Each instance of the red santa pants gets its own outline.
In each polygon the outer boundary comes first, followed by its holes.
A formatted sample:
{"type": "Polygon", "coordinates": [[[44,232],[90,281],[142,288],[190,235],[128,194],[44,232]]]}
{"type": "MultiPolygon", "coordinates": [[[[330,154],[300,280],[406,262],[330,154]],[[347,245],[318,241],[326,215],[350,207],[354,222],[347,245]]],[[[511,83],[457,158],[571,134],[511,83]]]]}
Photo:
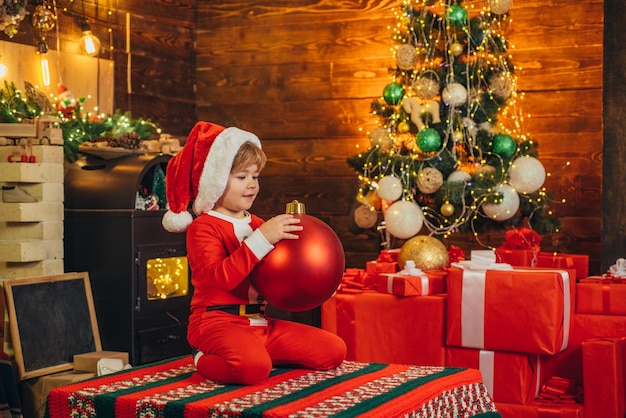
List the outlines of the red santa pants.
{"type": "Polygon", "coordinates": [[[222,312],[208,312],[203,314],[200,322],[191,321],[188,333],[188,338],[190,345],[204,353],[197,362],[197,370],[208,379],[227,384],[255,384],[266,378],[274,366],[288,366],[319,370],[326,370],[337,367],[343,362],[346,354],[346,345],[341,338],[325,330],[312,326],[294,322],[269,318],[265,326],[251,325],[251,319],[222,312]]]}

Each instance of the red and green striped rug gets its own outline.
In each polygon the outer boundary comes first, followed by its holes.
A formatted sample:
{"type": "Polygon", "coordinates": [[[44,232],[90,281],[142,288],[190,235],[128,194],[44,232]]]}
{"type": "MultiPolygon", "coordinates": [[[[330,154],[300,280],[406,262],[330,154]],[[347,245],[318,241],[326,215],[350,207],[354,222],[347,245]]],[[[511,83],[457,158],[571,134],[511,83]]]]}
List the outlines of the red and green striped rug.
{"type": "Polygon", "coordinates": [[[345,361],[341,367],[327,371],[315,371],[299,369],[275,369],[269,378],[259,384],[250,386],[222,385],[205,379],[195,372],[190,356],[142,366],[55,389],[49,393],[46,414],[48,418],[88,417],[107,418],[156,417],[179,418],[234,417],[426,417],[467,417],[500,418],[493,401],[482,382],[480,371],[472,369],[355,362],[345,361]]]}

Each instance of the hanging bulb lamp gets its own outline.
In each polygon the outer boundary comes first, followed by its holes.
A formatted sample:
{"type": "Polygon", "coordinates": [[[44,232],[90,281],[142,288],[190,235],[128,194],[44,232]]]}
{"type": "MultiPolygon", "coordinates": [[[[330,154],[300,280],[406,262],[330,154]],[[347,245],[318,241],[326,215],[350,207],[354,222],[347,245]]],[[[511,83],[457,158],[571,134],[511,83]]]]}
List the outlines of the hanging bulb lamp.
{"type": "Polygon", "coordinates": [[[85,20],[82,26],[82,36],[80,40],[79,45],[81,53],[90,56],[94,57],[99,55],[101,44],[100,40],[92,32],[89,23],[85,20]]]}

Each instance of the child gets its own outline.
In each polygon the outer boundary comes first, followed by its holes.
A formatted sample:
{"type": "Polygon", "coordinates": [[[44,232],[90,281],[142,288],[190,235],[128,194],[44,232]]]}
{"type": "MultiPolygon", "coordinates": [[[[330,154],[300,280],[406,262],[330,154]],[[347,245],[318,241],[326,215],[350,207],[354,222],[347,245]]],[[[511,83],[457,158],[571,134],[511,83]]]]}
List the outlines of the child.
{"type": "Polygon", "coordinates": [[[268,376],[272,367],[281,365],[323,370],[337,367],[343,362],[346,352],[345,343],[338,336],[313,326],[265,317],[264,312],[266,302],[251,284],[249,276],[256,264],[274,248],[274,244],[284,239],[299,239],[298,233],[303,229],[297,218],[289,214],[277,215],[266,222],[248,212],[259,191],[259,174],[267,161],[259,140],[254,134],[235,128],[227,128],[200,121],[192,130],[186,143],[180,152],[170,160],[166,173],[166,192],[169,208],[163,219],[163,226],[170,232],[187,232],[187,249],[194,290],[192,298],[187,338],[193,350],[195,367],[204,377],[221,383],[250,385],[260,382],[268,376]],[[193,219],[187,209],[191,200],[197,218],[193,219]]]}

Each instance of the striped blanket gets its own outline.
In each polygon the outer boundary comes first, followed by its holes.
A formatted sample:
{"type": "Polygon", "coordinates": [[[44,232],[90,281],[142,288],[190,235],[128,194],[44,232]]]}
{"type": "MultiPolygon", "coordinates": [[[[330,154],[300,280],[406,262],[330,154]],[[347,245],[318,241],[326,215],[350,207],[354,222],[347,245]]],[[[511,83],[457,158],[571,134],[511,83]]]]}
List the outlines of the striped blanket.
{"type": "Polygon", "coordinates": [[[494,403],[482,382],[480,372],[473,369],[353,362],[346,361],[339,368],[328,371],[315,371],[299,369],[275,369],[265,382],[253,386],[223,385],[204,379],[195,371],[189,356],[134,368],[54,389],[48,395],[46,414],[48,418],[87,417],[109,418],[152,417],[187,418],[206,417],[385,417],[469,417],[500,418],[494,403]]]}

